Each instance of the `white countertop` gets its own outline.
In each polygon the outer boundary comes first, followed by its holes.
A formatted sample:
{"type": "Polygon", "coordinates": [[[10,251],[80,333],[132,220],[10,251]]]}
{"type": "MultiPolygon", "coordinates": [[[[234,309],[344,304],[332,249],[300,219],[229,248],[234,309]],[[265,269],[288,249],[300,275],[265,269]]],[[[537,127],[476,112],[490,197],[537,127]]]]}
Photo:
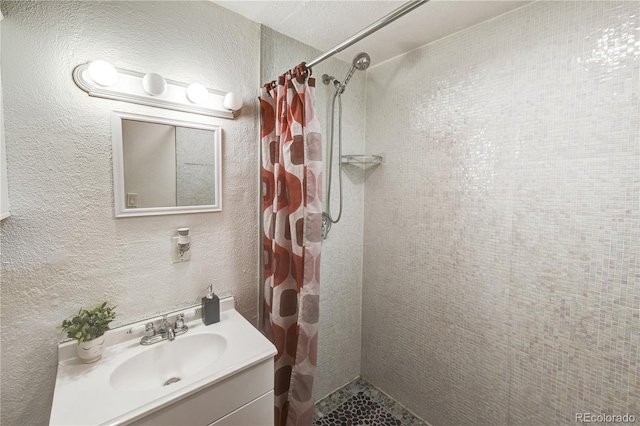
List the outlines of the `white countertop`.
{"type": "MultiPolygon", "coordinates": [[[[144,321],[113,330],[105,334],[107,346],[101,360],[92,364],[83,364],[75,355],[76,341],[62,343],[59,348],[59,360],[50,421],[50,425],[120,425],[135,420],[272,357],[277,353],[275,347],[233,308],[233,298],[221,300],[221,321],[205,327],[199,316],[188,322],[189,331],[172,342],[165,341],[148,346],[139,345],[140,339],[144,332],[144,321]],[[110,385],[110,377],[114,370],[126,360],[144,351],[162,345],[172,345],[182,337],[206,333],[218,334],[226,339],[227,346],[222,356],[208,368],[171,385],[142,391],[118,391],[110,385]],[[134,328],[135,333],[126,333],[134,328]]],[[[188,360],[176,360],[176,362],[188,362],[188,360]]]]}

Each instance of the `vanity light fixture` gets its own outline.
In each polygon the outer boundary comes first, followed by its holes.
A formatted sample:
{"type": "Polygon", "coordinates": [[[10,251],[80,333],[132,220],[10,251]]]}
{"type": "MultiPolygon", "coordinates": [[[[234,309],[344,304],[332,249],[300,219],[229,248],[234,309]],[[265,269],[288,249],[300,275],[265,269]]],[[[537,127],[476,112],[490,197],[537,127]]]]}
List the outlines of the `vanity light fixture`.
{"type": "Polygon", "coordinates": [[[200,83],[188,84],[168,79],[157,73],[141,73],[116,67],[101,59],[76,66],[73,72],[73,79],[77,86],[91,96],[198,114],[229,119],[233,119],[238,116],[243,104],[242,98],[234,92],[225,92],[208,88],[200,83]]]}
{"type": "Polygon", "coordinates": [[[95,61],[91,62],[88,68],[88,73],[92,80],[99,85],[104,87],[109,86],[116,84],[118,77],[118,73],[115,67],[109,63],[100,59],[95,61]]]}
{"type": "MultiPolygon", "coordinates": [[[[189,101],[195,104],[202,104],[206,102],[209,96],[209,94],[205,86],[199,83],[191,83],[187,88],[186,95],[189,101]]],[[[224,106],[224,100],[223,103],[224,106]]]]}

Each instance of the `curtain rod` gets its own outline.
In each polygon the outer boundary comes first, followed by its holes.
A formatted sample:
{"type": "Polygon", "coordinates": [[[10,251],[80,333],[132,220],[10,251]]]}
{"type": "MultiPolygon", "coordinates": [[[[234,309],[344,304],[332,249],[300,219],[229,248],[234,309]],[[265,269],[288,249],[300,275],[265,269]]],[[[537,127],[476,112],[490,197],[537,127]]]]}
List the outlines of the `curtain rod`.
{"type": "Polygon", "coordinates": [[[337,45],[332,49],[319,56],[306,64],[306,66],[310,68],[341,51],[347,48],[366,37],[413,10],[429,1],[430,0],[413,0],[404,4],[387,15],[337,45]]]}

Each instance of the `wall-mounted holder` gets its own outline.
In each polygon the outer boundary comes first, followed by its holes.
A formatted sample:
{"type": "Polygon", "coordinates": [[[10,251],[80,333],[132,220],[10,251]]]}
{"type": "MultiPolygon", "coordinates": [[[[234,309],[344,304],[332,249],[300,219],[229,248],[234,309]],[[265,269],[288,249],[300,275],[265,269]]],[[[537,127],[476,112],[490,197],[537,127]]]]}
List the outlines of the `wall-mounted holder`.
{"type": "Polygon", "coordinates": [[[231,92],[224,92],[207,88],[199,83],[187,84],[167,79],[156,73],[149,73],[145,74],[124,69],[116,68],[107,62],[98,60],[79,65],[73,70],[73,79],[77,86],[91,96],[198,114],[229,119],[233,119],[238,116],[243,105],[242,99],[238,94],[231,92]]]}
{"type": "Polygon", "coordinates": [[[189,235],[189,228],[178,228],[178,236],[172,238],[172,251],[173,263],[177,263],[186,262],[190,261],[190,253],[191,243],[189,235]]]}
{"type": "Polygon", "coordinates": [[[342,164],[346,164],[353,165],[360,167],[364,170],[368,169],[368,168],[377,166],[384,163],[384,159],[382,156],[374,155],[342,155],[341,160],[342,164]]]}

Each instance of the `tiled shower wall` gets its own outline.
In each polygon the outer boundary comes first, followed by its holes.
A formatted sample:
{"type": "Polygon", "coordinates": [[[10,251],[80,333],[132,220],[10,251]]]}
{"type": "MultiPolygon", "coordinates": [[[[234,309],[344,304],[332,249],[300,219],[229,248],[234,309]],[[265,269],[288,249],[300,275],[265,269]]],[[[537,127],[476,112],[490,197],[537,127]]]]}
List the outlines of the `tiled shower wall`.
{"type": "MultiPolygon", "coordinates": [[[[341,220],[333,226],[328,238],[323,244],[321,265],[320,314],[318,348],[318,364],[314,388],[315,399],[323,397],[349,382],[360,374],[362,265],[362,249],[363,245],[362,230],[364,196],[363,171],[349,166],[343,175],[344,207],[341,220]]],[[[303,61],[309,61],[323,52],[290,38],[267,27],[261,26],[261,80],[266,83],[303,61]]],[[[364,153],[365,74],[359,72],[354,75],[342,97],[344,126],[343,131],[344,154],[364,153]]],[[[316,79],[316,112],[323,127],[323,145],[327,147],[332,96],[334,92],[333,85],[324,85],[321,78],[324,73],[335,76],[341,82],[351,65],[333,57],[313,67],[313,75],[316,79]]],[[[337,148],[336,144],[333,162],[332,212],[335,218],[339,207],[337,148]]]]}
{"type": "Polygon", "coordinates": [[[377,66],[367,73],[366,152],[384,155],[387,163],[368,173],[365,192],[362,360],[362,375],[433,425],[495,425],[572,424],[578,412],[640,415],[640,142],[639,138],[640,2],[548,2],[540,1],[377,66]]]}

